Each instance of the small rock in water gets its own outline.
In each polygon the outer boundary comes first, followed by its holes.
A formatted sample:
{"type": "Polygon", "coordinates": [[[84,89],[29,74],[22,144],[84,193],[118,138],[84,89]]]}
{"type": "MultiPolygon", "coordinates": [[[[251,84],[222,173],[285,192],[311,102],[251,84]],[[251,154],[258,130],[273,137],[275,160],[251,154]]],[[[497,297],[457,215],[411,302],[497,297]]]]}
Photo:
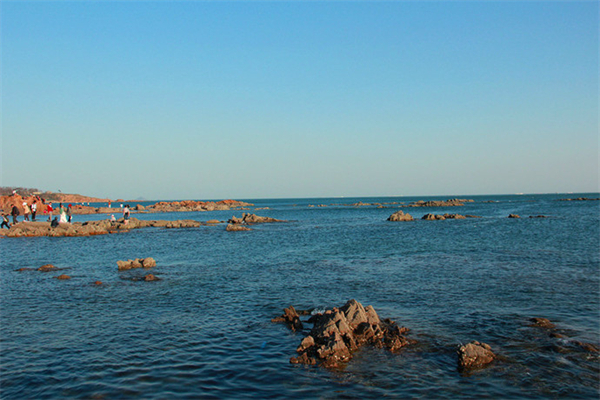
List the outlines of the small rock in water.
{"type": "Polygon", "coordinates": [[[65,274],[64,274],[57,276],[56,279],[62,280],[66,280],[71,279],[71,277],[65,274]]]}
{"type": "Polygon", "coordinates": [[[458,351],[458,370],[463,371],[483,367],[495,359],[495,354],[491,351],[491,347],[487,344],[474,341],[466,345],[460,347],[458,351]]]}
{"type": "Polygon", "coordinates": [[[37,271],[46,272],[52,271],[56,269],[57,268],[53,265],[51,264],[47,264],[38,268],[37,271]]]}
{"type": "Polygon", "coordinates": [[[546,329],[553,329],[556,327],[555,326],[552,322],[545,318],[541,318],[535,317],[534,318],[530,318],[531,323],[532,321],[532,326],[540,327],[546,329]]]}

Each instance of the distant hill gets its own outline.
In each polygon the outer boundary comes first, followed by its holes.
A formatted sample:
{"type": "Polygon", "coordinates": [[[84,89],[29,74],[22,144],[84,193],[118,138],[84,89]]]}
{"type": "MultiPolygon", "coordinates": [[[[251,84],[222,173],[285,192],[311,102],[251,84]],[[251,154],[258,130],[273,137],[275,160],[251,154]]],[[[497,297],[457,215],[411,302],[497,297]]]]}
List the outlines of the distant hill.
{"type": "Polygon", "coordinates": [[[94,202],[107,202],[111,199],[93,197],[76,194],[57,193],[48,191],[41,191],[36,188],[8,187],[0,187],[0,196],[12,196],[14,189],[18,195],[22,197],[39,196],[47,201],[69,203],[94,202]]]}

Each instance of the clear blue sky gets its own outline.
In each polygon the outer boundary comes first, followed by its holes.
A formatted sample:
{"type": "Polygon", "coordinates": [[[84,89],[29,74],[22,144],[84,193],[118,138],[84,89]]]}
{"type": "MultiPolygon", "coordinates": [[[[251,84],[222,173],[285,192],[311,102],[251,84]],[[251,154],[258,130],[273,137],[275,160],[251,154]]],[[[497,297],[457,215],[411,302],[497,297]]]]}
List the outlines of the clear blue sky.
{"type": "Polygon", "coordinates": [[[1,186],[20,186],[114,198],[185,199],[344,196],[482,194],[598,191],[599,6],[597,1],[497,1],[279,2],[11,1],[1,1],[2,149],[1,186]]]}

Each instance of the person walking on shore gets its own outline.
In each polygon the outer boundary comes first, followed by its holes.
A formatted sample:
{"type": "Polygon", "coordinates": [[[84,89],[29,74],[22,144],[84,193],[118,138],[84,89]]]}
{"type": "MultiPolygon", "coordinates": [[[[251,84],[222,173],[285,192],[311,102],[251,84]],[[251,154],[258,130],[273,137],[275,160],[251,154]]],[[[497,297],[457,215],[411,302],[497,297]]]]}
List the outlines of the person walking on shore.
{"type": "Polygon", "coordinates": [[[35,221],[36,217],[37,209],[37,203],[35,202],[31,205],[31,209],[32,221],[35,221]]]}
{"type": "Polygon", "coordinates": [[[71,223],[72,217],[72,206],[70,203],[67,208],[66,213],[68,218],[68,222],[71,223]]]}
{"type": "Polygon", "coordinates": [[[24,221],[29,221],[29,215],[31,212],[31,211],[27,202],[23,202],[24,214],[24,221]]]}
{"type": "Polygon", "coordinates": [[[9,219],[8,218],[8,214],[3,213],[2,215],[2,219],[3,219],[1,226],[0,224],[0,229],[5,227],[5,225],[7,229],[10,229],[9,219]]]}
{"type": "Polygon", "coordinates": [[[13,205],[11,212],[11,213],[13,220],[13,224],[19,223],[18,222],[17,218],[20,214],[20,212],[17,206],[15,205],[13,205]]]}

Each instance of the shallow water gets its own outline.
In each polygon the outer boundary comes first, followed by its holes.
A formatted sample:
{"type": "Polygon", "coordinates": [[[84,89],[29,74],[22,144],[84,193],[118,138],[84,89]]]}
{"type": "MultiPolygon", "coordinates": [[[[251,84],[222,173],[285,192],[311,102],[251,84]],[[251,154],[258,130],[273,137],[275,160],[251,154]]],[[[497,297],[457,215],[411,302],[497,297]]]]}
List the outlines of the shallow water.
{"type": "MultiPolygon", "coordinates": [[[[357,398],[402,397],[471,398],[484,396],[542,398],[555,397],[598,398],[599,354],[586,352],[572,342],[576,340],[598,345],[600,338],[600,210],[598,201],[564,202],[555,199],[599,194],[564,195],[478,196],[463,207],[403,209],[418,219],[428,212],[481,215],[482,219],[400,222],[385,221],[399,206],[345,206],[357,202],[410,202],[421,198],[393,198],[250,200],[257,207],[270,207],[254,213],[290,221],[286,223],[256,225],[251,232],[226,232],[223,225],[186,229],[143,229],[119,234],[78,238],[36,238],[0,239],[2,262],[0,269],[0,394],[2,399],[85,398],[357,398]],[[269,321],[290,304],[299,309],[323,309],[341,305],[353,298],[411,329],[410,336],[419,342],[395,354],[367,348],[358,352],[344,370],[334,371],[288,363],[303,335],[269,321]],[[488,367],[464,376],[456,370],[456,346],[474,340],[487,342],[501,358],[488,367]],[[151,272],[163,280],[157,282],[132,281],[148,271],[117,271],[116,260],[153,256],[159,264],[151,272]],[[567,338],[551,339],[546,331],[529,326],[529,317],[548,317],[567,338]],[[49,262],[64,270],[54,272],[14,271],[23,267],[36,268],[49,262]],[[52,279],[63,272],[73,277],[67,281],[52,279]],[[521,219],[506,219],[509,213],[521,214],[521,219]],[[545,219],[528,219],[528,215],[548,215],[545,219]]],[[[134,214],[139,219],[226,219],[243,211],[134,214]]],[[[75,220],[96,219],[100,216],[75,216],[75,220]]]]}

